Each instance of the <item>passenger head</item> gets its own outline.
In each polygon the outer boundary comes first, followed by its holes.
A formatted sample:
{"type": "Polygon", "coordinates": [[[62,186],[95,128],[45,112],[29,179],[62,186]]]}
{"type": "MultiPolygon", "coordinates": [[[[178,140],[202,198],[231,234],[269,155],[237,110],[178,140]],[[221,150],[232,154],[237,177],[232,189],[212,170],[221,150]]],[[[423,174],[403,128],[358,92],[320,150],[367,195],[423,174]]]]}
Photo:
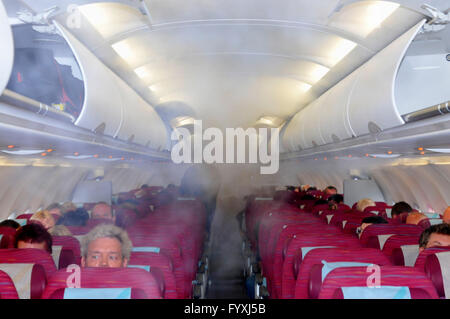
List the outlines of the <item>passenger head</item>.
{"type": "Polygon", "coordinates": [[[386,224],[389,222],[383,218],[379,216],[369,216],[371,217],[367,217],[362,220],[360,228],[362,233],[365,229],[367,227],[370,225],[375,224],[386,224]]]}
{"type": "Polygon", "coordinates": [[[445,223],[431,226],[422,232],[419,241],[419,250],[422,251],[428,248],[435,247],[450,246],[450,225],[445,223]]]}
{"type": "Polygon", "coordinates": [[[64,202],[60,207],[61,211],[63,215],[68,212],[71,211],[73,211],[77,209],[77,207],[74,203],[70,202],[64,202]]]}
{"type": "Polygon", "coordinates": [[[72,236],[72,234],[71,232],[66,226],[62,225],[56,225],[49,231],[52,236],[72,236]]]}
{"type": "Polygon", "coordinates": [[[75,209],[77,210],[67,212],[65,215],[58,220],[58,225],[73,226],[85,226],[89,218],[89,214],[86,210],[82,208],[75,209]]]}
{"type": "Polygon", "coordinates": [[[391,217],[394,219],[398,219],[402,213],[409,213],[413,211],[412,207],[407,203],[402,201],[393,205],[391,212],[391,217]]]}
{"type": "Polygon", "coordinates": [[[50,205],[45,209],[52,215],[62,216],[63,215],[61,205],[57,203],[54,203],[50,205]]]}
{"type": "Polygon", "coordinates": [[[111,206],[108,204],[104,202],[100,202],[95,205],[92,210],[91,214],[91,218],[94,219],[105,219],[114,220],[113,212],[111,206]]]}
{"type": "Polygon", "coordinates": [[[364,199],[360,199],[362,200],[358,201],[356,208],[358,211],[362,212],[368,207],[376,206],[375,202],[371,199],[366,198],[364,199]]]}
{"type": "Polygon", "coordinates": [[[306,190],[307,192],[311,191],[315,191],[318,189],[315,187],[310,187],[306,190]]]}
{"type": "Polygon", "coordinates": [[[315,201],[313,206],[323,205],[325,204],[329,204],[327,200],[321,199],[319,199],[315,201]]]}
{"type": "Polygon", "coordinates": [[[48,230],[55,226],[55,221],[52,215],[46,210],[42,210],[37,212],[31,216],[30,221],[35,221],[39,222],[48,230]]]}
{"type": "Polygon", "coordinates": [[[343,196],[344,195],[339,194],[336,194],[329,196],[327,200],[329,200],[327,201],[333,204],[338,204],[342,203],[344,199],[343,196]]]}
{"type": "Polygon", "coordinates": [[[443,217],[443,222],[449,224],[450,224],[450,205],[449,208],[448,206],[444,212],[443,217]]]}
{"type": "Polygon", "coordinates": [[[324,189],[325,196],[326,195],[332,195],[337,194],[337,191],[336,187],[332,186],[328,186],[328,187],[324,189]]]}
{"type": "Polygon", "coordinates": [[[16,233],[14,245],[15,248],[33,248],[45,250],[51,254],[52,252],[52,238],[50,234],[41,224],[37,223],[33,223],[26,225],[19,228],[16,233]]]}
{"type": "Polygon", "coordinates": [[[103,224],[96,227],[83,237],[81,246],[82,254],[82,258],[81,262],[83,267],[126,267],[131,254],[132,244],[125,230],[111,224],[103,224]]]}
{"type": "Polygon", "coordinates": [[[0,223],[0,227],[9,227],[14,229],[18,229],[20,226],[20,224],[13,220],[9,219],[8,219],[6,220],[5,220],[0,223]]]}
{"type": "Polygon", "coordinates": [[[427,219],[427,216],[423,214],[416,211],[413,211],[413,212],[409,214],[406,220],[406,224],[418,225],[421,220],[427,219]]]}

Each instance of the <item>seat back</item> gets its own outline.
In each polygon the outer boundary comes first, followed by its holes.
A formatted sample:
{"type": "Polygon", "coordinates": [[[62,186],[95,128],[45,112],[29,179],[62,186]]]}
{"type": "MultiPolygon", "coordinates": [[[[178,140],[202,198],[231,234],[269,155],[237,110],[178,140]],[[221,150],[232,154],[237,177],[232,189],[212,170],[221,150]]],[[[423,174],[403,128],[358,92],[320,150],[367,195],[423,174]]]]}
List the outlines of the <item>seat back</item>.
{"type": "Polygon", "coordinates": [[[410,267],[392,266],[382,266],[377,269],[365,267],[345,267],[332,270],[325,278],[322,284],[322,287],[319,293],[319,299],[329,299],[333,297],[336,289],[344,287],[367,287],[370,283],[376,289],[377,285],[384,286],[405,287],[422,289],[426,291],[432,299],[437,299],[438,295],[431,280],[422,272],[410,267]],[[380,281],[378,283],[372,280],[378,276],[380,281]]]}
{"type": "Polygon", "coordinates": [[[54,291],[48,299],[149,299],[144,291],[144,290],[136,288],[61,288],[54,291]]]}
{"type": "Polygon", "coordinates": [[[430,279],[433,283],[440,298],[450,299],[450,251],[428,255],[425,264],[425,272],[430,279]]]}
{"type": "Polygon", "coordinates": [[[425,263],[428,256],[434,254],[442,252],[450,251],[450,247],[432,247],[426,249],[419,253],[419,254],[415,262],[414,267],[422,271],[425,271],[425,263]]]}
{"type": "Polygon", "coordinates": [[[162,294],[164,299],[177,299],[177,286],[174,272],[172,263],[169,256],[160,253],[154,252],[132,252],[128,264],[131,265],[138,265],[149,266],[152,273],[158,269],[162,275],[163,283],[164,285],[162,294]]]}
{"type": "Polygon", "coordinates": [[[386,235],[396,234],[401,235],[416,235],[420,236],[423,230],[422,228],[416,225],[404,225],[382,224],[371,224],[365,228],[360,237],[360,241],[363,246],[365,246],[368,244],[368,240],[371,236],[386,235]]]}
{"type": "Polygon", "coordinates": [[[49,276],[55,272],[56,270],[55,262],[50,254],[44,250],[31,248],[21,249],[17,249],[14,248],[10,249],[0,249],[0,262],[3,264],[18,264],[22,263],[33,264],[39,264],[43,266],[45,270],[46,275],[49,276]]]}
{"type": "Polygon", "coordinates": [[[351,248],[347,249],[339,248],[326,248],[322,249],[317,249],[311,252],[304,258],[296,284],[296,289],[295,298],[308,298],[317,299],[322,286],[323,280],[331,270],[340,267],[346,267],[350,263],[357,265],[363,263],[368,265],[373,264],[381,266],[391,265],[390,261],[383,253],[376,249],[368,248],[351,248]]]}
{"type": "MultiPolygon", "coordinates": [[[[62,249],[67,249],[72,251],[75,259],[74,263],[78,265],[81,265],[81,255],[80,242],[75,237],[69,236],[54,236],[52,237],[53,241],[53,245],[56,246],[61,246],[64,248],[62,249]]],[[[64,268],[66,267],[61,267],[64,268]]]]}
{"type": "Polygon", "coordinates": [[[420,251],[419,250],[419,245],[417,244],[411,244],[409,245],[402,245],[399,247],[393,248],[392,252],[391,259],[394,265],[414,267],[415,264],[420,251]]]}
{"type": "Polygon", "coordinates": [[[3,291],[6,293],[4,294],[14,299],[15,299],[14,289],[19,299],[40,299],[47,284],[47,277],[43,266],[38,264],[28,263],[0,263],[0,270],[8,275],[13,284],[14,290],[12,290],[11,283],[10,281],[6,281],[4,286],[0,284],[1,294],[3,299],[3,291]]]}
{"type": "Polygon", "coordinates": [[[0,227],[0,249],[9,248],[14,248],[14,242],[16,230],[10,227],[0,227]]]}
{"type": "Polygon", "coordinates": [[[0,271],[0,299],[19,299],[19,297],[13,281],[9,275],[5,272],[1,270],[0,271]]]}
{"type": "Polygon", "coordinates": [[[360,287],[345,287],[336,289],[333,295],[332,299],[433,299],[427,291],[423,289],[419,288],[400,287],[390,286],[382,286],[378,288],[360,287]]]}
{"type": "MultiPolygon", "coordinates": [[[[79,268],[80,282],[80,288],[138,288],[143,290],[147,296],[148,299],[161,299],[161,291],[153,275],[149,272],[143,269],[135,268],[79,268]]],[[[70,269],[62,269],[53,274],[48,280],[48,284],[43,294],[43,299],[47,299],[51,297],[56,290],[68,288],[68,282],[70,283],[73,273],[72,271],[67,271],[70,269]]]]}

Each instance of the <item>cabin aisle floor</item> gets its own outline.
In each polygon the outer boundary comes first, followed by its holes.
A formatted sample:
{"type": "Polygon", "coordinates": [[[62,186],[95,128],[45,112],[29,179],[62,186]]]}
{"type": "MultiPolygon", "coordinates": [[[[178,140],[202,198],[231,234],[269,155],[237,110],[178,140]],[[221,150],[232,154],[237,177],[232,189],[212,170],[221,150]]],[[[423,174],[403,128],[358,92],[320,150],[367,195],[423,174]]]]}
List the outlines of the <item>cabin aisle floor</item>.
{"type": "MultiPolygon", "coordinates": [[[[206,299],[249,299],[246,293],[245,284],[245,279],[243,275],[243,267],[244,263],[241,250],[242,244],[242,240],[237,219],[229,216],[222,218],[216,215],[217,218],[221,219],[220,223],[215,222],[216,226],[214,230],[213,241],[210,250],[210,273],[209,277],[210,283],[206,293],[206,299]]],[[[216,214],[220,213],[218,208],[216,214]]]]}

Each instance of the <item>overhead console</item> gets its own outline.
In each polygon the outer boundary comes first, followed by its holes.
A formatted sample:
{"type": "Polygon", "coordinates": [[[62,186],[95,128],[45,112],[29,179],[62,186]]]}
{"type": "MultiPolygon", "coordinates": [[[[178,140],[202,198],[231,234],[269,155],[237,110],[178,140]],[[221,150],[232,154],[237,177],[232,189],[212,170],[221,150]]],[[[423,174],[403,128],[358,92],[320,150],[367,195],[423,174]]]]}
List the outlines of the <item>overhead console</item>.
{"type": "Polygon", "coordinates": [[[65,28],[57,23],[47,26],[20,23],[11,26],[3,6],[0,3],[0,40],[2,44],[0,67],[0,99],[7,104],[28,109],[42,115],[57,115],[79,127],[115,138],[122,141],[138,144],[156,150],[162,150],[166,147],[167,132],[163,122],[155,110],[126,83],[107,67],[65,28]]]}
{"type": "Polygon", "coordinates": [[[369,60],[295,115],[288,124],[282,139],[285,148],[289,151],[297,151],[361,136],[372,133],[376,133],[405,124],[405,118],[407,114],[450,100],[450,63],[446,58],[445,47],[437,45],[432,49],[428,44],[421,44],[419,40],[412,43],[424,25],[425,19],[417,24],[369,60]]]}

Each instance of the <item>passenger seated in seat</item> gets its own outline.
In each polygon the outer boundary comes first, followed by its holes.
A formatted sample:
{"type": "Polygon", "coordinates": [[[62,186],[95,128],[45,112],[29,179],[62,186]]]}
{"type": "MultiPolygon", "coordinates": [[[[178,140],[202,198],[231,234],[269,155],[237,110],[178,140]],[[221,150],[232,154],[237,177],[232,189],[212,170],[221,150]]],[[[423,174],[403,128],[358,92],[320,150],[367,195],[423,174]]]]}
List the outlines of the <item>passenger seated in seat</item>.
{"type": "Polygon", "coordinates": [[[335,194],[330,196],[329,195],[328,200],[327,198],[330,208],[331,209],[336,210],[339,204],[343,202],[343,195],[339,194],[335,194]]]}
{"type": "Polygon", "coordinates": [[[31,216],[30,221],[33,222],[38,222],[42,224],[45,228],[46,230],[50,232],[51,230],[55,225],[55,221],[52,215],[46,210],[42,210],[37,212],[31,216]]]}
{"type": "Polygon", "coordinates": [[[358,211],[362,212],[368,207],[376,206],[375,202],[371,199],[366,198],[364,199],[360,199],[362,200],[358,201],[356,208],[358,211]]]}
{"type": "Polygon", "coordinates": [[[13,220],[9,219],[8,219],[6,220],[5,220],[0,223],[0,227],[8,227],[18,230],[16,229],[20,228],[20,224],[13,220]]]}
{"type": "Polygon", "coordinates": [[[85,226],[89,218],[89,214],[86,210],[82,208],[75,209],[77,210],[67,212],[64,216],[59,219],[57,223],[58,225],[73,226],[85,226]]]}
{"type": "Polygon", "coordinates": [[[61,216],[63,215],[62,210],[62,208],[60,204],[58,203],[52,203],[52,204],[48,206],[45,210],[47,210],[50,214],[54,215],[61,216]]]}
{"type": "Polygon", "coordinates": [[[70,230],[65,226],[63,225],[56,225],[51,229],[50,234],[53,236],[72,236],[72,234],[70,230]]]}
{"type": "Polygon", "coordinates": [[[389,222],[383,218],[379,216],[371,216],[363,219],[361,223],[361,226],[356,229],[356,232],[359,236],[369,225],[376,224],[386,224],[389,222]]]}
{"type": "Polygon", "coordinates": [[[409,214],[406,220],[406,224],[418,225],[421,220],[427,219],[427,216],[423,214],[416,211],[413,211],[413,212],[409,214]]]}
{"type": "Polygon", "coordinates": [[[331,186],[329,186],[323,190],[324,194],[327,195],[333,195],[337,194],[337,190],[336,187],[329,185],[331,186]]]}
{"type": "Polygon", "coordinates": [[[63,215],[71,211],[73,211],[77,210],[77,206],[74,203],[70,202],[64,202],[60,207],[62,215],[63,215]]]}
{"type": "Polygon", "coordinates": [[[402,213],[411,213],[413,210],[411,206],[407,203],[403,201],[402,201],[393,205],[393,206],[391,210],[391,218],[395,220],[400,219],[402,213]]]}
{"type": "Polygon", "coordinates": [[[423,231],[420,237],[419,242],[419,248],[420,252],[428,248],[435,247],[450,246],[450,225],[444,223],[442,224],[434,225],[430,227],[423,231]]]}
{"type": "Polygon", "coordinates": [[[103,224],[96,227],[83,237],[81,246],[82,254],[82,258],[81,262],[83,267],[112,267],[116,268],[121,267],[127,267],[132,248],[132,244],[125,230],[111,224],[103,224]]]}
{"type": "Polygon", "coordinates": [[[14,246],[16,248],[33,248],[45,250],[51,254],[52,252],[52,238],[49,232],[39,223],[32,223],[27,225],[23,226],[18,229],[15,237],[14,246]]]}
{"type": "Polygon", "coordinates": [[[91,215],[91,219],[106,219],[110,220],[115,221],[115,217],[113,216],[113,212],[111,206],[104,202],[100,202],[95,205],[92,210],[91,215]]]}
{"type": "Polygon", "coordinates": [[[448,206],[444,212],[443,217],[443,222],[447,224],[450,224],[450,205],[449,208],[448,206]]]}

